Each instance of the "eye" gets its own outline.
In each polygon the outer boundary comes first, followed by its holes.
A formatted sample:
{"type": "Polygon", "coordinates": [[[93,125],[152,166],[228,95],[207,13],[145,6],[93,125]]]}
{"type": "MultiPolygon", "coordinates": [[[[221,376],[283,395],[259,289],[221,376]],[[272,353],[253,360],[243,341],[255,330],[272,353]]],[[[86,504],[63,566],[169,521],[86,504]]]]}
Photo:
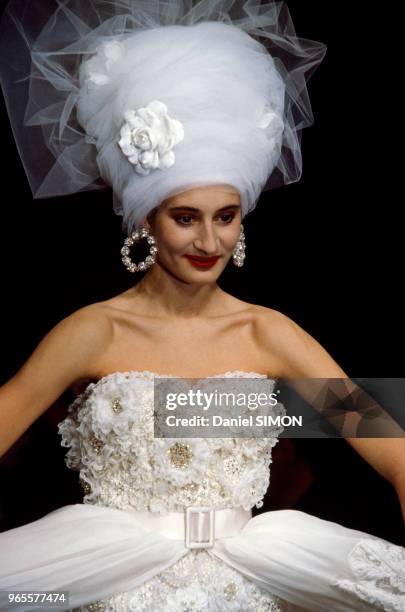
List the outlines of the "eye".
{"type": "Polygon", "coordinates": [[[180,215],[174,217],[176,222],[180,223],[182,225],[190,225],[189,219],[190,221],[193,217],[190,215],[180,215]]]}
{"type": "Polygon", "coordinates": [[[231,223],[235,216],[235,214],[230,212],[226,213],[224,213],[220,215],[220,218],[227,224],[231,223]]]}

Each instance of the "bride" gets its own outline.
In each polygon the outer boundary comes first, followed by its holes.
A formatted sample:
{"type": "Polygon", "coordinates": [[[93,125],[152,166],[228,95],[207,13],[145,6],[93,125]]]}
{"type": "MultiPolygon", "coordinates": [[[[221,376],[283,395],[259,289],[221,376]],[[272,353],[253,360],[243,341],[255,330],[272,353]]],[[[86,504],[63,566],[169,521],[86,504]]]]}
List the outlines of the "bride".
{"type": "MultiPolygon", "coordinates": [[[[290,17],[280,47],[302,62],[281,79],[281,68],[247,31],[258,31],[275,45],[280,39],[281,7],[270,3],[262,14],[247,2],[245,19],[235,28],[224,22],[226,3],[205,3],[207,24],[195,7],[181,28],[177,1],[163,11],[163,3],[121,2],[115,5],[97,0],[97,20],[71,2],[62,2],[32,46],[29,99],[23,124],[17,105],[7,105],[19,139],[22,125],[36,127],[37,147],[20,148],[35,197],[97,187],[100,177],[113,188],[115,212],[122,215],[127,234],[121,260],[130,272],[147,271],[142,280],[119,296],[84,307],[64,319],[48,333],[16,375],[0,388],[0,455],[4,454],[33,422],[70,386],[78,395],[59,427],[69,467],[78,470],[86,494],[83,503],[65,506],[32,523],[0,534],[0,609],[25,605],[9,595],[17,591],[69,592],[70,600],[62,609],[103,610],[295,610],[402,610],[405,594],[405,549],[385,540],[294,510],[267,512],[252,518],[251,507],[259,506],[268,485],[271,450],[278,439],[161,439],[153,437],[153,381],[160,377],[190,378],[339,379],[348,376],[316,340],[282,313],[236,299],[218,287],[217,280],[229,262],[243,266],[245,246],[242,222],[264,188],[274,187],[273,180],[296,181],[300,172],[299,129],[309,124],[310,111],[302,76],[307,68],[321,61],[324,49],[312,41],[294,38],[290,17]],[[150,251],[143,262],[135,264],[130,250],[144,239],[150,251]],[[40,181],[35,171],[33,153],[43,163],[40,181]],[[68,52],[54,53],[59,36],[68,52]],[[293,104],[301,109],[301,124],[291,112],[293,104]],[[56,156],[50,167],[44,144],[56,156]],[[43,88],[45,76],[56,90],[43,88]],[[65,58],[83,55],[79,64],[65,58]],[[156,18],[161,29],[149,27],[156,18]]],[[[356,451],[396,488],[405,519],[405,446],[402,438],[346,438],[356,451]]],[[[11,2],[0,31],[4,38],[18,21],[26,31],[33,18],[28,9],[15,20],[19,2],[11,2]]],[[[12,91],[3,65],[2,83],[6,99],[12,91]]],[[[43,605],[16,609],[48,609],[43,605]]],[[[1,50],[15,54],[16,46],[1,50]]]]}

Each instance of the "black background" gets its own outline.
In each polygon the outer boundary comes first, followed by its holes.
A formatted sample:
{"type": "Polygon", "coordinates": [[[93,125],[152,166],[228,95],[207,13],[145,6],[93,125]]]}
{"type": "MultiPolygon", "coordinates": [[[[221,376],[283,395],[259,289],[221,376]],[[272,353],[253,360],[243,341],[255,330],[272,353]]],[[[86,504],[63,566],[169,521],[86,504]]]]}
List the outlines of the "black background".
{"type": "MultiPolygon", "coordinates": [[[[349,377],[402,377],[404,336],[402,320],[403,307],[401,287],[403,229],[394,189],[401,181],[401,174],[394,173],[394,155],[388,140],[393,124],[388,53],[393,53],[379,2],[340,3],[309,0],[288,1],[298,36],[327,43],[327,56],[308,84],[316,124],[303,132],[303,177],[298,183],[264,193],[255,210],[244,221],[248,257],[242,270],[230,265],[220,280],[221,287],[244,300],[280,310],[298,323],[324,346],[349,377]]],[[[16,149],[2,99],[0,103],[1,155],[1,353],[0,384],[6,382],[22,365],[44,335],[60,320],[82,306],[120,293],[138,279],[124,269],[119,255],[123,239],[121,219],[112,212],[111,192],[88,192],[67,197],[34,201],[16,149]]],[[[403,523],[394,488],[374,471],[344,440],[294,440],[295,461],[283,463],[283,446],[276,447],[270,488],[261,511],[289,507],[282,487],[297,482],[298,467],[304,465],[312,472],[312,484],[294,497],[294,508],[403,544],[403,523]]],[[[38,419],[0,461],[0,531],[27,523],[63,505],[82,501],[77,474],[65,468],[57,428],[71,398],[68,393],[38,419]]]]}

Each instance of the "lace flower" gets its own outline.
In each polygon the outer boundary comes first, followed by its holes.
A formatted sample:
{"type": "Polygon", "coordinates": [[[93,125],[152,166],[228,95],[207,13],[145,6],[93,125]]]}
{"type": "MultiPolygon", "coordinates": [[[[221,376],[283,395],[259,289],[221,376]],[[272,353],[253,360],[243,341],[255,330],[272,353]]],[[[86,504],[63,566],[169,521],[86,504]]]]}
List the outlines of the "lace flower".
{"type": "Polygon", "coordinates": [[[205,439],[191,438],[179,439],[156,439],[154,449],[155,472],[166,481],[170,482],[176,485],[181,486],[193,482],[197,482],[202,478],[208,467],[210,456],[210,449],[205,439]]]}
{"type": "Polygon", "coordinates": [[[214,573],[211,579],[210,589],[216,603],[218,611],[225,612],[232,612],[236,610],[251,610],[255,592],[255,588],[253,584],[249,583],[233,571],[224,566],[219,573],[214,573]]]}
{"type": "Polygon", "coordinates": [[[353,578],[340,577],[332,584],[344,592],[354,595],[363,602],[390,612],[400,612],[404,611],[405,591],[405,549],[390,542],[372,538],[361,538],[348,554],[348,560],[353,573],[353,578]]]}
{"type": "Polygon", "coordinates": [[[88,407],[91,412],[91,426],[95,434],[102,438],[110,434],[119,434],[118,443],[122,442],[125,438],[130,439],[135,443],[135,438],[143,438],[145,434],[145,428],[150,431],[149,422],[146,426],[146,412],[145,407],[153,406],[153,385],[136,386],[125,384],[118,387],[113,379],[109,378],[95,387],[87,402],[88,407]]]}
{"type": "Polygon", "coordinates": [[[179,612],[179,610],[186,610],[192,612],[201,612],[210,611],[209,601],[206,593],[198,583],[193,583],[185,589],[178,589],[175,593],[168,595],[164,612],[179,612]]]}
{"type": "Polygon", "coordinates": [[[124,115],[125,121],[120,131],[120,139],[118,143],[121,149],[135,169],[138,174],[145,175],[149,174],[152,169],[170,168],[175,163],[175,155],[172,148],[184,139],[184,130],[181,122],[175,119],[170,118],[167,111],[167,106],[161,101],[153,100],[148,105],[137,110],[127,110],[124,115]]]}
{"type": "Polygon", "coordinates": [[[81,439],[77,428],[79,422],[77,412],[80,409],[83,398],[80,394],[68,408],[68,416],[58,424],[58,432],[61,437],[61,446],[69,448],[65,456],[65,464],[69,469],[80,471],[82,464],[82,456],[80,444],[81,439]]]}

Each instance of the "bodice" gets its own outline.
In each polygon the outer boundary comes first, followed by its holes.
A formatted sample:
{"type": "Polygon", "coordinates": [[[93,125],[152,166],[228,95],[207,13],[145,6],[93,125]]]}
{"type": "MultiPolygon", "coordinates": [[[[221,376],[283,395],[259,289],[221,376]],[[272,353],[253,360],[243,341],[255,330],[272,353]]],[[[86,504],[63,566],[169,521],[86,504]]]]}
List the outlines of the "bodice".
{"type": "MultiPolygon", "coordinates": [[[[95,383],[90,383],[68,408],[68,416],[58,424],[62,447],[70,447],[64,459],[67,466],[80,472],[80,480],[85,493],[83,503],[114,507],[119,509],[156,512],[162,514],[173,511],[178,512],[190,505],[209,505],[216,509],[243,507],[247,511],[255,505],[259,509],[263,504],[263,498],[269,486],[272,449],[278,441],[278,437],[248,438],[154,438],[153,409],[154,411],[154,377],[178,378],[146,371],[128,371],[109,374],[95,383]]],[[[253,372],[231,371],[209,378],[268,378],[263,374],[253,372]]],[[[283,405],[278,403],[273,410],[280,415],[286,414],[283,405]]],[[[277,381],[270,379],[273,391],[277,381]]]]}

